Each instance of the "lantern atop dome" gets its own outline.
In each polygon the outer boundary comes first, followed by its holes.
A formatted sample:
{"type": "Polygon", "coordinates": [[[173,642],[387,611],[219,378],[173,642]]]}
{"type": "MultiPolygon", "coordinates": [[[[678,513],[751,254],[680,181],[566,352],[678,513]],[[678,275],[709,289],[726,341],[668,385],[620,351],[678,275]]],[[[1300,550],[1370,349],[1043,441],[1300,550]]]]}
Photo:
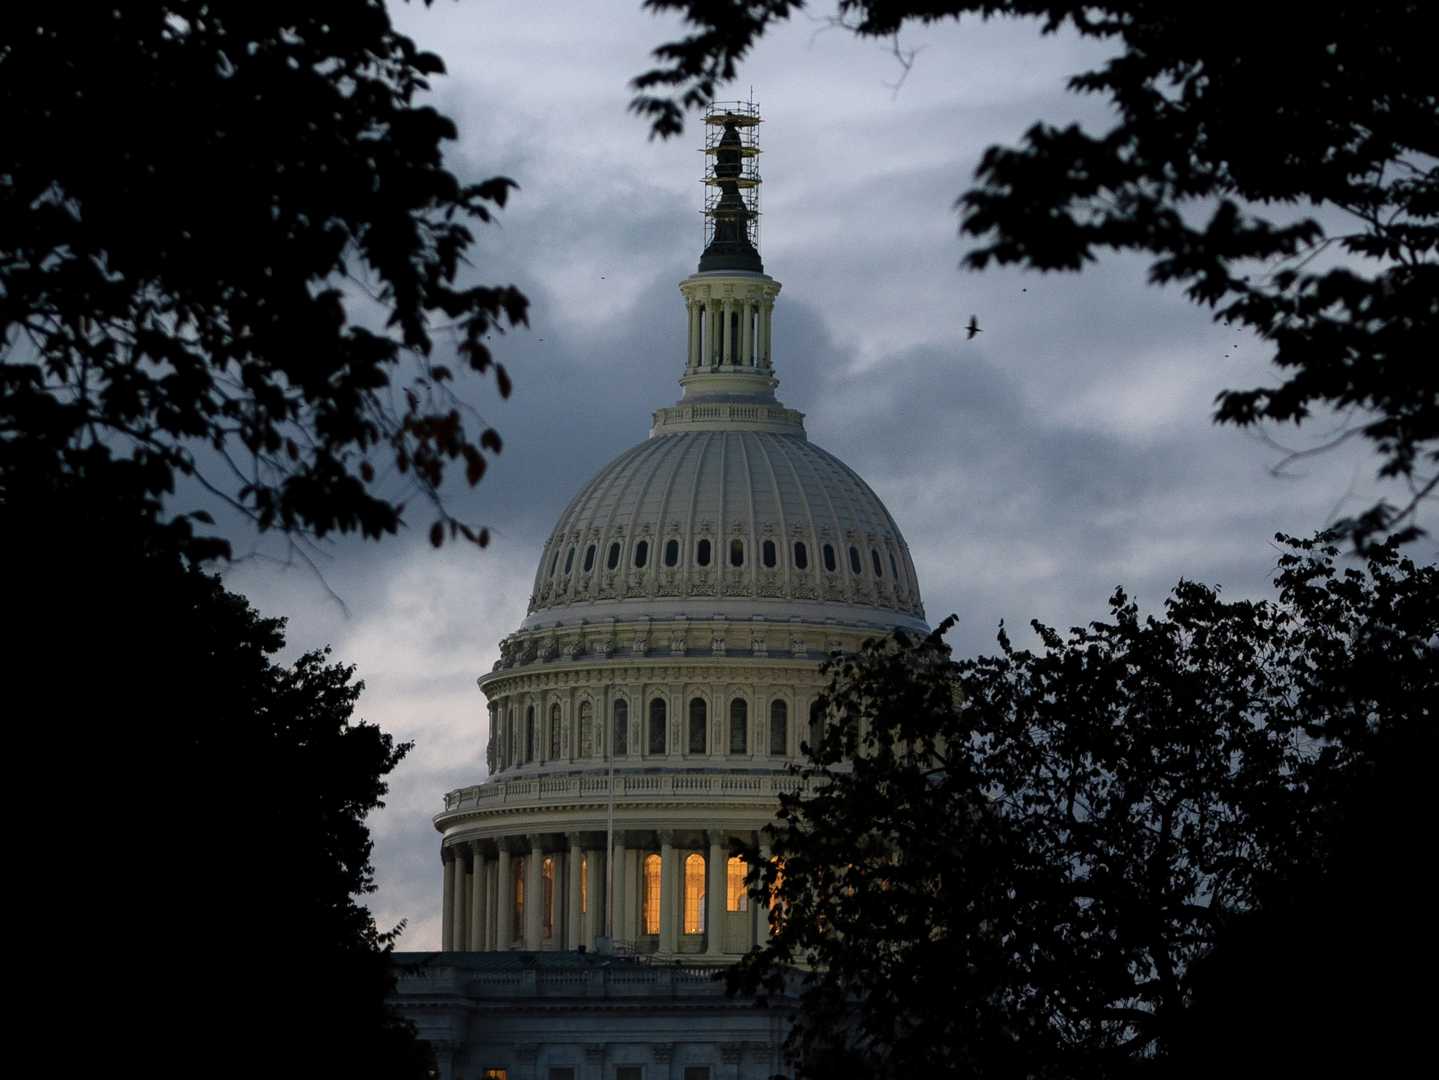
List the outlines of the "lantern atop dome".
{"type": "Polygon", "coordinates": [[[706,170],[706,195],[703,213],[705,221],[705,245],[698,267],[699,272],[716,271],[745,271],[764,273],[758,247],[759,194],[761,179],[758,168],[759,149],[757,132],[761,119],[756,103],[752,101],[712,102],[704,117],[706,170]]]}

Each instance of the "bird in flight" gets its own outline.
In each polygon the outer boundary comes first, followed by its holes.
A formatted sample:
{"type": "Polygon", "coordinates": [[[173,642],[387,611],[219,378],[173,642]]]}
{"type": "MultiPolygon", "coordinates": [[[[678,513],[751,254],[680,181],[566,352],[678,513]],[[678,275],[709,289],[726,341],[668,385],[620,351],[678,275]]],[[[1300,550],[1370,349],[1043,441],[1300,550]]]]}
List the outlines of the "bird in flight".
{"type": "Polygon", "coordinates": [[[967,334],[966,340],[972,340],[978,333],[982,332],[977,321],[977,316],[972,315],[970,320],[966,328],[967,334]]]}

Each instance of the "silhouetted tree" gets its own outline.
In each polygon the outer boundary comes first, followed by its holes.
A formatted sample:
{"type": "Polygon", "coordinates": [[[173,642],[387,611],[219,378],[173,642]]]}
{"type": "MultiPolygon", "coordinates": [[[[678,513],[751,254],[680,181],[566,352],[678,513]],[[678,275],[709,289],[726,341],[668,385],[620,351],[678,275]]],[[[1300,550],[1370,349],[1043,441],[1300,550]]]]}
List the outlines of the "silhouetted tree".
{"type": "MultiPolygon", "coordinates": [[[[1439,684],[1439,571],[1399,558],[1394,540],[1372,549],[1366,568],[1337,569],[1328,542],[1281,539],[1291,548],[1280,560],[1276,601],[1223,601],[1215,589],[1181,581],[1160,617],[1143,618],[1121,590],[1111,599],[1109,619],[1061,634],[1035,622],[1041,651],[1015,650],[1001,628],[998,654],[954,662],[942,639],[953,618],[923,642],[896,635],[829,663],[828,723],[802,774],[818,785],[813,794],[785,796],[769,842],[779,864],[754,868],[759,893],[777,886],[772,939],[731,973],[732,988],[764,992],[805,966],[800,1020],[789,1043],[806,1077],[846,1068],[871,1076],[1070,1077],[1182,1072],[1198,1059],[1237,1065],[1238,1047],[1207,1025],[1234,1010],[1227,989],[1273,962],[1292,961],[1252,985],[1294,991],[1281,1015],[1373,1017],[1411,991],[1392,980],[1396,955],[1363,947],[1428,938],[1426,848],[1434,813],[1417,790],[1371,802],[1379,775],[1414,782],[1432,769],[1439,684]],[[1332,960],[1356,982],[1332,976],[1305,987],[1300,977],[1332,960]],[[1273,948],[1254,951],[1256,934],[1273,948]]],[[[1264,1017],[1250,1017],[1238,1035],[1270,1031],[1266,1061],[1276,1065],[1297,1039],[1312,1045],[1290,1059],[1398,1060],[1416,1048],[1421,1025],[1383,1047],[1353,1024],[1315,1032],[1265,1028],[1264,1017]]]]}
{"type": "MultiPolygon", "coordinates": [[[[92,475],[108,460],[135,464],[107,474],[154,499],[173,490],[177,474],[192,475],[263,528],[319,536],[336,531],[383,537],[403,524],[406,497],[417,493],[434,501],[433,543],[458,533],[483,544],[488,534],[448,515],[438,495],[448,464],[459,463],[473,485],[501,440],[491,427],[474,434],[449,390],[453,370],[430,359],[438,320],[458,335],[458,357],[477,373],[493,370],[501,396],[509,393],[509,378],[484,343],[488,334],[526,318],[526,300],[518,290],[461,281],[474,221],[486,222],[514,184],[504,177],[464,183],[442,164],[442,145],[456,135],[451,120],[414,99],[444,65],[393,29],[383,0],[342,0],[282,6],[235,0],[167,0],[114,6],[83,16],[53,5],[5,4],[0,23],[0,338],[0,495],[18,463],[11,451],[21,442],[45,446],[65,464],[82,454],[92,475]]],[[[225,538],[189,539],[188,550],[204,557],[229,551],[225,538]]]]}
{"type": "MultiPolygon", "coordinates": [[[[972,15],[1034,18],[1044,34],[1066,27],[1111,46],[1115,54],[1100,67],[1070,77],[1071,91],[1105,96],[1114,108],[1115,125],[1097,134],[1037,121],[1018,147],[991,146],[980,159],[975,186],[961,195],[962,231],[980,239],[963,261],[972,268],[1011,263],[1041,270],[1078,271],[1103,249],[1146,253],[1152,282],[1176,282],[1225,324],[1252,330],[1268,343],[1283,379],[1273,386],[1222,392],[1215,416],[1220,423],[1302,422],[1318,409],[1337,410],[1351,422],[1339,438],[1362,434],[1381,456],[1380,475],[1407,478],[1414,497],[1400,508],[1380,503],[1347,523],[1357,543],[1390,529],[1413,536],[1415,508],[1439,484],[1439,367],[1432,360],[1439,329],[1439,165],[1439,81],[1433,61],[1430,5],[1419,0],[1394,0],[1299,9],[1289,5],[1151,3],[1134,0],[1078,4],[1048,0],[839,0],[834,21],[863,37],[897,36],[904,25],[972,15]]],[[[684,109],[708,102],[766,28],[804,6],[799,0],[742,0],[721,4],[676,0],[646,0],[646,9],[684,13],[693,32],[654,51],[660,66],[634,79],[635,107],[663,137],[680,131],[684,109]]]]}

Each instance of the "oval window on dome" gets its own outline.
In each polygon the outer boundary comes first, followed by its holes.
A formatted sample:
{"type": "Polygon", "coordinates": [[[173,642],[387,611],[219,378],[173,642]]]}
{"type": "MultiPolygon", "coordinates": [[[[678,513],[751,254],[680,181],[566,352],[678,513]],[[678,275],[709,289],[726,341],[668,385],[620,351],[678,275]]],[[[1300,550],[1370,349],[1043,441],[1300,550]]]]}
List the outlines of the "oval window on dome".
{"type": "Polygon", "coordinates": [[[797,569],[802,570],[807,569],[807,549],[805,544],[800,541],[796,541],[794,545],[794,564],[797,569]]]}
{"type": "Polygon", "coordinates": [[[566,575],[570,574],[572,569],[575,553],[575,549],[572,545],[568,551],[566,557],[564,571],[566,575]]]}
{"type": "Polygon", "coordinates": [[[883,576],[881,560],[878,551],[872,548],[872,564],[875,576],[879,578],[883,576]]]}
{"type": "Polygon", "coordinates": [[[702,539],[698,541],[696,551],[696,564],[702,567],[709,566],[711,559],[711,542],[707,539],[702,539]]]}
{"type": "Polygon", "coordinates": [[[744,544],[741,539],[736,538],[731,541],[729,552],[729,561],[731,566],[736,567],[744,566],[744,544]]]}
{"type": "Polygon", "coordinates": [[[772,568],[776,565],[777,559],[776,547],[773,541],[769,540],[764,540],[762,548],[762,557],[763,565],[767,568],[772,568]]]}
{"type": "Polygon", "coordinates": [[[596,545],[590,544],[586,550],[583,565],[583,571],[588,574],[593,569],[596,552],[596,545]]]}
{"type": "Polygon", "coordinates": [[[862,565],[859,553],[855,546],[851,545],[849,548],[849,562],[853,574],[858,575],[862,573],[862,565]]]}
{"type": "Polygon", "coordinates": [[[646,566],[648,553],[648,541],[642,540],[636,544],[634,558],[634,566],[637,568],[642,568],[646,566]]]}
{"type": "Polygon", "coordinates": [[[549,572],[550,576],[554,575],[558,567],[560,552],[558,546],[555,550],[553,555],[549,572]]]}
{"type": "Polygon", "coordinates": [[[617,542],[613,542],[610,547],[607,556],[606,565],[609,570],[614,570],[618,567],[621,551],[621,545],[617,542]]]}
{"type": "Polygon", "coordinates": [[[677,565],[679,557],[679,544],[678,540],[672,539],[666,542],[664,557],[664,562],[666,567],[673,567],[677,565]]]}
{"type": "Polygon", "coordinates": [[[835,552],[833,546],[826,543],[823,547],[823,558],[825,570],[832,573],[836,571],[837,567],[835,552]]]}
{"type": "Polygon", "coordinates": [[[893,577],[898,579],[900,575],[897,566],[894,553],[890,550],[889,555],[889,560],[893,577]]]}

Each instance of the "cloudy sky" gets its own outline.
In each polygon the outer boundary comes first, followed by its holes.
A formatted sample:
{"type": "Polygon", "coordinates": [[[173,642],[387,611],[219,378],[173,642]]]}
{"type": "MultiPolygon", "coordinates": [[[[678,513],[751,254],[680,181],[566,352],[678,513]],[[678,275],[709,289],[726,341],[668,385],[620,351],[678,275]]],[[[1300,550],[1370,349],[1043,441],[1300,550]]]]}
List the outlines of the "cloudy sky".
{"type": "MultiPolygon", "coordinates": [[[[1100,617],[1116,584],[1155,609],[1180,576],[1222,585],[1227,596],[1264,595],[1276,559],[1275,531],[1305,533],[1376,496],[1373,463],[1356,449],[1308,460],[1285,479],[1269,473],[1281,454],[1252,434],[1210,425],[1214,393],[1267,380],[1262,346],[1212,323],[1177,293],[1147,286],[1142,263],[1113,257],[1079,276],[963,272],[953,205],[986,145],[1015,142],[1035,119],[1105,126],[1103,104],[1067,95],[1065,77],[1104,54],[1068,36],[1041,38],[1034,24],[968,22],[907,32],[900,45],[917,51],[906,79],[887,46],[801,18],[769,34],[725,97],[754,97],[762,106],[762,252],[767,270],[785,286],[774,317],[780,399],[806,413],[810,438],[854,467],[886,502],[910,543],[931,622],[957,612],[952,642],[962,655],[990,649],[999,620],[1021,629],[1032,618],[1063,627],[1100,617]],[[973,313],[984,333],[966,342],[962,328],[973,313]]],[[[493,665],[499,639],[520,624],[541,544],[569,498],[608,460],[646,436],[651,411],[678,398],[686,319],[676,283],[694,269],[701,243],[699,130],[659,143],[628,110],[627,82],[678,25],[642,14],[637,0],[397,4],[398,23],[449,65],[433,96],[461,128],[451,167],[467,180],[505,173],[521,185],[498,225],[480,231],[474,279],[519,284],[532,300],[532,326],[497,343],[517,387],[507,403],[476,381],[466,397],[505,437],[505,451],[476,490],[452,493],[459,516],[492,527],[492,548],[429,550],[423,513],[410,536],[380,544],[338,543],[321,559],[322,575],[259,558],[239,561],[226,578],[267,614],[287,616],[292,653],[328,644],[366,680],[360,715],[416,746],[393,776],[387,808],[373,817],[378,891],[369,901],[382,928],[408,922],[399,948],[438,947],[440,863],[431,819],[445,790],[484,779],[484,707],[474,680],[493,665]]],[[[1268,434],[1296,448],[1323,440],[1322,423],[1268,434]]]]}

